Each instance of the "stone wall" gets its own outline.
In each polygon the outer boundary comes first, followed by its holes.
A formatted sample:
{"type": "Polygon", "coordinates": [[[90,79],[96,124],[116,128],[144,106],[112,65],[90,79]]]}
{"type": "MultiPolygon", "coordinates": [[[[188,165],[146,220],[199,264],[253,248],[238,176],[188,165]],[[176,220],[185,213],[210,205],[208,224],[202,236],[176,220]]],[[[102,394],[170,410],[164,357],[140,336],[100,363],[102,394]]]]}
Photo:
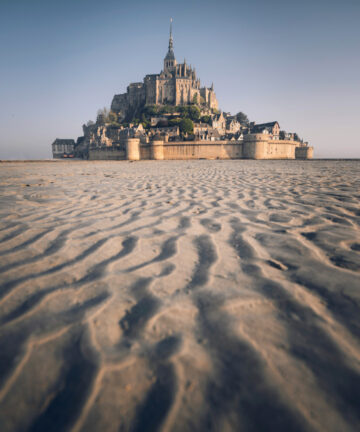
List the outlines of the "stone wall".
{"type": "Polygon", "coordinates": [[[308,159],[312,159],[313,157],[313,147],[305,146],[300,146],[295,149],[295,153],[296,159],[304,159],[302,160],[308,159]]]}
{"type": "MultiPolygon", "coordinates": [[[[300,143],[296,141],[286,140],[273,140],[269,135],[263,134],[248,134],[250,135],[245,135],[243,143],[243,158],[252,159],[296,159],[296,149],[300,147],[300,143]]],[[[312,157],[312,153],[308,153],[310,159],[312,157]]]]}
{"type": "Polygon", "coordinates": [[[126,160],[127,158],[126,152],[124,146],[120,146],[118,147],[108,147],[90,148],[89,151],[89,160],[126,160]]]}
{"type": "Polygon", "coordinates": [[[220,141],[190,141],[188,142],[172,142],[164,143],[163,158],[165,159],[184,159],[182,160],[191,159],[236,159],[242,157],[242,142],[220,141]]]}
{"type": "Polygon", "coordinates": [[[203,159],[293,159],[308,159],[312,158],[312,147],[301,146],[299,142],[294,141],[276,140],[271,140],[268,135],[262,134],[252,134],[247,136],[243,141],[196,141],[168,142],[158,139],[154,140],[149,143],[141,143],[139,138],[130,138],[123,140],[121,145],[114,147],[91,148],[89,152],[89,159],[124,160],[180,160],[203,159]]]}

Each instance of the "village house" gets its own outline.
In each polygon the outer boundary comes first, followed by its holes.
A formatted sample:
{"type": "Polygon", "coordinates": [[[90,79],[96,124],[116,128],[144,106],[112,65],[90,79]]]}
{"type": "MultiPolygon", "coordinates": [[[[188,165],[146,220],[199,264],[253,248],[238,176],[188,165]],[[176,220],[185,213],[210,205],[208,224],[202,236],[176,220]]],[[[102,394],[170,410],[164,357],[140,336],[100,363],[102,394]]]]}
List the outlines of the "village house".
{"type": "Polygon", "coordinates": [[[273,122],[264,123],[260,124],[251,123],[250,125],[250,129],[251,133],[257,134],[255,133],[261,134],[261,133],[270,135],[272,139],[279,139],[280,129],[279,123],[277,121],[273,121],[273,122]]]}
{"type": "Polygon", "coordinates": [[[227,116],[226,119],[226,133],[233,134],[240,131],[241,127],[240,121],[239,123],[234,116],[227,116]]]}
{"type": "Polygon", "coordinates": [[[74,157],[74,153],[75,141],[72,139],[62,139],[56,138],[54,142],[52,143],[52,147],[53,157],[56,158],[65,158],[70,157],[68,158],[74,157]]]}
{"type": "Polygon", "coordinates": [[[220,135],[224,135],[226,131],[226,120],[222,112],[220,114],[216,114],[212,116],[211,120],[211,124],[212,128],[217,130],[218,131],[220,135]]]}

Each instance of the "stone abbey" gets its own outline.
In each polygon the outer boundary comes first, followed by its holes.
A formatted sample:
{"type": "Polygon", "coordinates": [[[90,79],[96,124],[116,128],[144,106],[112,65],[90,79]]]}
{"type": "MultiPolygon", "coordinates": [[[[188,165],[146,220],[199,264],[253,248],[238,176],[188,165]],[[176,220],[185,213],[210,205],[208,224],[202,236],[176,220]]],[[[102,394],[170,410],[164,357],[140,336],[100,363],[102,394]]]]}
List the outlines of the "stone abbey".
{"type": "Polygon", "coordinates": [[[159,160],[168,159],[312,159],[313,148],[301,140],[296,133],[289,133],[281,129],[277,121],[259,124],[248,121],[247,116],[240,112],[235,115],[220,111],[213,84],[209,87],[201,87],[200,80],[197,76],[195,69],[185,62],[177,63],[174,52],[171,20],[168,48],[163,64],[163,70],[158,74],[147,74],[142,82],[131,83],[127,88],[126,93],[116,94],[113,98],[110,111],[106,109],[99,111],[96,122],[89,121],[83,128],[84,135],[78,138],[76,142],[70,139],[56,139],[52,145],[54,158],[72,157],[90,159],[134,160],[153,159],[159,160]]]}
{"type": "Polygon", "coordinates": [[[111,105],[111,110],[115,112],[121,117],[125,118],[127,113],[131,111],[135,112],[138,108],[144,105],[180,105],[203,102],[204,105],[211,109],[218,109],[218,104],[213,87],[209,88],[200,86],[200,79],[197,78],[195,69],[186,64],[185,59],[183,64],[177,63],[173,48],[172,23],[171,24],[168,51],[164,59],[163,70],[158,74],[152,74],[146,75],[142,83],[131,83],[128,87],[126,93],[115,95],[111,105]]]}

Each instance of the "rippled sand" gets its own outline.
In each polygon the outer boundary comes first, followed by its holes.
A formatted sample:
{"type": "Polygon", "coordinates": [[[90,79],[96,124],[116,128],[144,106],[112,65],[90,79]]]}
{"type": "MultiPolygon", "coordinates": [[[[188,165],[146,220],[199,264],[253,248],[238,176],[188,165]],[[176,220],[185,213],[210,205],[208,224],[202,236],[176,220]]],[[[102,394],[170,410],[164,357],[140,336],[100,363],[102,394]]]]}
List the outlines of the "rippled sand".
{"type": "Polygon", "coordinates": [[[237,161],[149,162],[99,162],[1,163],[0,168],[0,283],[0,431],[253,431],[360,431],[360,203],[360,161],[237,161]]]}

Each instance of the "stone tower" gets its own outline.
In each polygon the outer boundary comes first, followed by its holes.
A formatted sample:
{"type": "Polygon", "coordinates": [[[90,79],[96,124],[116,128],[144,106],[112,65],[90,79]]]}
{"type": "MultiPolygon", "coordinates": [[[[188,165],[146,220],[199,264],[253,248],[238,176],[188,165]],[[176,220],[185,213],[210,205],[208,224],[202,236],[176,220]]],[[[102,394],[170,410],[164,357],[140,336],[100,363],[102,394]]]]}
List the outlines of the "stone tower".
{"type": "Polygon", "coordinates": [[[169,42],[168,51],[164,59],[164,72],[173,72],[175,69],[177,63],[175,57],[173,49],[172,25],[172,19],[171,17],[170,24],[170,31],[169,42]]]}

